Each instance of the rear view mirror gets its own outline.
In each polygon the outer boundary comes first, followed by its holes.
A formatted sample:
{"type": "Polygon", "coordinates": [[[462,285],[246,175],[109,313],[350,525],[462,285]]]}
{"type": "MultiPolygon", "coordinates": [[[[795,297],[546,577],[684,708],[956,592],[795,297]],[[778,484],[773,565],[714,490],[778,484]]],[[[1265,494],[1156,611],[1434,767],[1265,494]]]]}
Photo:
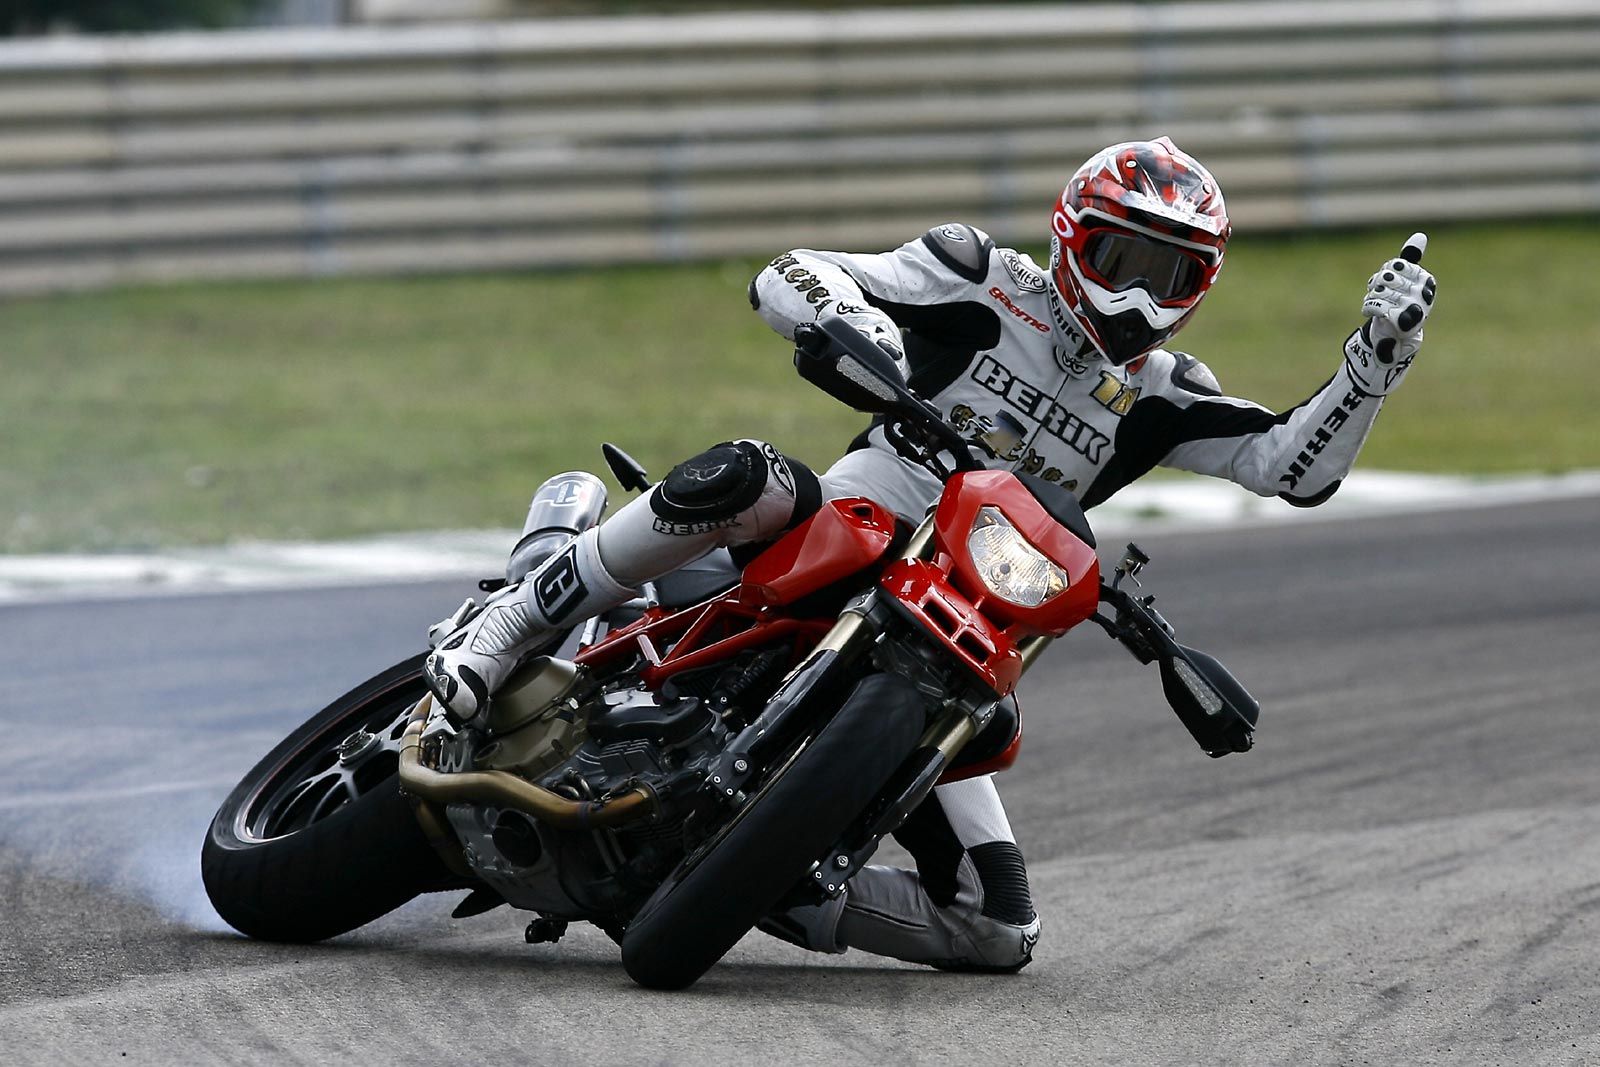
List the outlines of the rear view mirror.
{"type": "Polygon", "coordinates": [[[1252,748],[1254,729],[1259,719],[1260,705],[1225,666],[1208,654],[1176,642],[1173,628],[1153,607],[1154,596],[1134,597],[1120,587],[1125,578],[1138,584],[1137,576],[1150,559],[1138,546],[1130,542],[1110,584],[1101,583],[1101,600],[1116,607],[1115,620],[1097,613],[1092,619],[1123,645],[1142,663],[1158,662],[1164,693],[1168,703],[1203,750],[1214,758],[1233,752],[1243,752],[1252,748]]]}
{"type": "Polygon", "coordinates": [[[836,399],[861,412],[872,414],[886,414],[896,409],[906,398],[900,370],[888,354],[837,316],[829,316],[815,324],[801,324],[795,328],[796,367],[802,377],[836,399]]]}
{"type": "Polygon", "coordinates": [[[1253,730],[1259,716],[1260,705],[1224,665],[1208,654],[1170,641],[1167,647],[1157,650],[1164,693],[1169,704],[1201,747],[1212,757],[1249,750],[1253,743],[1253,730]]]}

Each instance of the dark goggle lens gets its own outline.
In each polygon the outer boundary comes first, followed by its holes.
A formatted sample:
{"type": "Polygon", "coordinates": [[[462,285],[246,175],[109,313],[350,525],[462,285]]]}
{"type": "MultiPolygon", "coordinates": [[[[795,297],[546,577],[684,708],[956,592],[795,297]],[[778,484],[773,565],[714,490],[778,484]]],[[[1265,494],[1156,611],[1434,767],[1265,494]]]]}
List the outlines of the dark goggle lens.
{"type": "Polygon", "coordinates": [[[1090,236],[1085,248],[1085,264],[1112,291],[1119,292],[1138,286],[1147,290],[1159,302],[1187,299],[1198,291],[1204,269],[1197,258],[1169,244],[1137,236],[1102,230],[1090,236]]]}

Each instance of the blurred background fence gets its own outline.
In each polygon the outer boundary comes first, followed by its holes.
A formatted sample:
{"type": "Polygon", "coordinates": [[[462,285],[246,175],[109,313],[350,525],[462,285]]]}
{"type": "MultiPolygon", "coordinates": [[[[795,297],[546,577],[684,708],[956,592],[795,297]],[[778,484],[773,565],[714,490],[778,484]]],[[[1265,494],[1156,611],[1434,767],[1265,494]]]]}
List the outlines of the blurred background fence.
{"type": "Polygon", "coordinates": [[[961,217],[1010,240],[1041,241],[1049,203],[1070,171],[1097,146],[1165,132],[1213,166],[1239,227],[1261,229],[1594,211],[1600,204],[1600,5],[1590,0],[1387,0],[1316,4],[1268,1],[1212,4],[1000,6],[814,14],[734,14],[33,40],[0,44],[0,293],[178,278],[418,271],[674,260],[776,252],[794,244],[885,248],[937,221],[961,217]]]}

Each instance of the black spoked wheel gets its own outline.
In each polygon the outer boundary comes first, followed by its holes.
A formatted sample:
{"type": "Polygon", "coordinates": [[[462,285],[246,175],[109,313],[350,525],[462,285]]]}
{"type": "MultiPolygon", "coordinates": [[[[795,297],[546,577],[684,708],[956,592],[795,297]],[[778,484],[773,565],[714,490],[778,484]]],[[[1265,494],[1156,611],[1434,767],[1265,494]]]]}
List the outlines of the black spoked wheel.
{"type": "Polygon", "coordinates": [[[394,666],[334,701],[283,741],[246,775],[217,811],[202,851],[202,875],[210,900],[222,918],[245,935],[269,940],[303,942],[322,940],[361,926],[424,892],[463,884],[446,868],[423,836],[408,800],[399,793],[397,776],[400,739],[410,710],[426,691],[421,655],[394,666]]]}
{"type": "Polygon", "coordinates": [[[738,942],[809,870],[867,806],[915,748],[927,720],[922,699],[911,684],[898,676],[879,674],[864,679],[834,716],[809,744],[778,770],[708,849],[690,856],[643,906],[628,925],[622,943],[624,967],[635,981],[649,988],[680,989],[692,984],[738,942]]]}

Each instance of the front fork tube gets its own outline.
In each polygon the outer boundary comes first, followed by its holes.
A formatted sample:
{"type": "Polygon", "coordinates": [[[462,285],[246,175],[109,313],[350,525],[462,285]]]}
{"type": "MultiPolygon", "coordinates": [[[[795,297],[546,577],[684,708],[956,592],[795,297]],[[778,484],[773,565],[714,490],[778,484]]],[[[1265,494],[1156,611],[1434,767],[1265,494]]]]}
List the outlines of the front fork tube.
{"type": "Polygon", "coordinates": [[[743,786],[768,755],[771,745],[792,733],[785,727],[808,713],[814,697],[834,697],[850,664],[873,643],[881,629],[868,618],[874,594],[870,592],[845,608],[832,628],[798,666],[785,677],[761,713],[728,744],[710,767],[709,786],[725,802],[742,803],[743,786]]]}
{"type": "MultiPolygon", "coordinates": [[[[989,716],[978,717],[964,708],[957,707],[951,709],[933,723],[925,733],[918,751],[929,750],[941,756],[939,772],[953,763],[960,752],[988,724],[989,716]]],[[[1054,638],[1042,635],[1022,639],[1018,645],[1022,660],[1022,672],[1029,670],[1054,638]]]]}
{"type": "Polygon", "coordinates": [[[1033,665],[1055,638],[1047,635],[1037,635],[1021,639],[1017,646],[1022,659],[1022,671],[1024,675],[1033,665]]]}
{"type": "Polygon", "coordinates": [[[930,725],[916,748],[886,786],[879,799],[811,871],[811,885],[825,898],[835,898],[843,893],[847,881],[869,861],[883,838],[901,826],[913,811],[924,801],[954,757],[978,732],[976,721],[964,708],[949,708],[930,725]]]}
{"type": "MultiPolygon", "coordinates": [[[[844,609],[834,625],[813,650],[782,681],[762,712],[727,746],[711,766],[708,785],[724,803],[743,804],[743,787],[760,763],[758,757],[773,740],[787,735],[783,727],[797,718],[811,695],[838,687],[827,684],[841,676],[845,668],[872,645],[883,629],[876,587],[859,596],[844,609]]],[[[911,536],[901,554],[903,560],[925,555],[933,545],[934,526],[931,513],[911,536]]]]}
{"type": "MultiPolygon", "coordinates": [[[[873,855],[881,839],[900,827],[914,810],[924,802],[948,767],[985,724],[963,707],[951,707],[938,717],[927,729],[917,747],[874,805],[852,831],[846,834],[837,847],[818,864],[812,875],[814,888],[830,899],[842,893],[849,878],[862,868],[873,855]]],[[[1019,645],[1025,673],[1054,639],[1042,636],[1025,638],[1019,645]]]]}

